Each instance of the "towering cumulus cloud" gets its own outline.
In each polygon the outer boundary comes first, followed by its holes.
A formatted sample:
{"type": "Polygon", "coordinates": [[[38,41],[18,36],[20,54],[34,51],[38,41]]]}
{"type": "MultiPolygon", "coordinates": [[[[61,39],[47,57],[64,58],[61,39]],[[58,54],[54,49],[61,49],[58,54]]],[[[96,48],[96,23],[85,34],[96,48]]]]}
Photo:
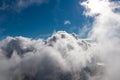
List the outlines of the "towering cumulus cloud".
{"type": "Polygon", "coordinates": [[[89,33],[88,38],[89,38],[94,41],[92,42],[80,39],[76,34],[70,34],[64,31],[59,31],[53,34],[52,36],[45,40],[40,39],[34,40],[29,38],[21,37],[7,37],[7,38],[0,41],[0,80],[120,80],[120,68],[119,70],[120,64],[119,62],[120,60],[120,14],[119,10],[120,6],[119,7],[120,3],[119,1],[97,0],[88,0],[80,4],[85,7],[85,9],[84,13],[86,17],[89,16],[94,18],[94,22],[93,22],[91,31],[89,33]]]}

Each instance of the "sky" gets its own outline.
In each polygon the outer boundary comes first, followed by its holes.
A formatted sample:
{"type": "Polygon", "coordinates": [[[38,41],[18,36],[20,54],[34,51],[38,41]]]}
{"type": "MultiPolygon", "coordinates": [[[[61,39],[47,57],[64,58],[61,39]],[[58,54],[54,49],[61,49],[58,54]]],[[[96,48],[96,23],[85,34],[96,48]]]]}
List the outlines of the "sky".
{"type": "MultiPolygon", "coordinates": [[[[66,31],[72,33],[79,33],[82,28],[86,23],[89,24],[92,20],[92,19],[87,17],[87,19],[83,14],[84,8],[78,3],[85,1],[83,0],[0,0],[0,39],[4,38],[7,36],[22,36],[34,38],[34,39],[37,38],[42,37],[40,38],[45,38],[49,36],[55,31],[57,31],[61,30],[66,31]]],[[[84,36],[85,38],[85,35],[84,36]]]]}

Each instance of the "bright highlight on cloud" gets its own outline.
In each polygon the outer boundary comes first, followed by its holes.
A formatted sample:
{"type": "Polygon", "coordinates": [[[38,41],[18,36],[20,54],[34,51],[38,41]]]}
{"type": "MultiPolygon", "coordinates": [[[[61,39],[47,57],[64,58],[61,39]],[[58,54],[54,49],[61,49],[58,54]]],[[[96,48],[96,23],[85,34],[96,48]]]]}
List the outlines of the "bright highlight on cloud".
{"type": "Polygon", "coordinates": [[[120,12],[115,10],[120,8],[119,7],[119,1],[117,2],[105,0],[88,0],[79,4],[84,5],[85,9],[84,13],[87,18],[89,16],[95,19],[90,30],[88,37],[92,41],[88,41],[80,39],[76,34],[70,34],[64,31],[59,31],[53,34],[52,36],[45,40],[40,39],[36,40],[30,39],[31,38],[19,37],[7,37],[7,38],[0,41],[0,80],[120,80],[120,68],[119,70],[120,64],[119,62],[120,60],[120,12]]]}

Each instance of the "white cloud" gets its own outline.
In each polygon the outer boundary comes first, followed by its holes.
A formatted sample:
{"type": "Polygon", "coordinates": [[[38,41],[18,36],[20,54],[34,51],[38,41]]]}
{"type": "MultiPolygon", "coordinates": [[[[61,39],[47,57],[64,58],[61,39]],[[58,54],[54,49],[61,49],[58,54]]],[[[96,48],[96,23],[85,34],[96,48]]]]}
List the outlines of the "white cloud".
{"type": "Polygon", "coordinates": [[[64,25],[68,25],[72,23],[68,20],[65,20],[64,23],[64,25]]]}
{"type": "Polygon", "coordinates": [[[96,40],[96,47],[93,49],[98,52],[97,54],[101,56],[102,60],[106,63],[106,71],[104,76],[102,77],[104,78],[99,80],[119,80],[120,78],[120,76],[117,75],[120,74],[120,68],[119,70],[120,64],[119,62],[120,58],[120,48],[119,50],[120,44],[120,33],[119,35],[120,31],[120,13],[119,11],[115,12],[114,10],[117,8],[120,9],[119,4],[120,1],[111,1],[111,2],[108,0],[88,0],[80,4],[84,6],[86,10],[85,10],[84,14],[87,16],[85,17],[89,16],[94,18],[94,23],[93,21],[92,29],[89,34],[90,34],[88,38],[91,38],[92,40],[96,40]]]}
{"type": "Polygon", "coordinates": [[[79,37],[83,38],[83,37],[87,38],[85,37],[90,36],[88,34],[91,29],[91,25],[90,24],[86,24],[88,25],[83,26],[83,28],[79,30],[79,37]]]}
{"type": "Polygon", "coordinates": [[[83,5],[86,9],[85,15],[93,16],[97,14],[104,14],[104,15],[110,12],[110,8],[109,10],[110,6],[110,4],[108,0],[88,0],[85,2],[81,3],[81,5],[83,5]]]}
{"type": "MultiPolygon", "coordinates": [[[[90,46],[87,42],[80,39],[74,34],[69,34],[64,31],[60,31],[55,33],[45,41],[44,41],[40,39],[36,40],[33,40],[29,38],[22,37],[18,37],[12,38],[14,37],[8,37],[0,42],[0,79],[5,80],[18,80],[31,79],[40,80],[40,79],[44,80],[48,79],[55,80],[61,79],[60,80],[66,79],[71,80],[76,80],[84,78],[88,78],[88,75],[90,76],[90,74],[94,73],[94,71],[90,72],[83,69],[87,67],[88,69],[92,70],[91,66],[87,64],[95,64],[92,67],[96,68],[97,67],[96,63],[92,63],[91,57],[92,58],[94,58],[92,53],[92,49],[88,46],[90,46]],[[79,77],[83,75],[84,77],[79,77]],[[86,74],[87,72],[89,73],[87,74],[86,74]]],[[[93,76],[96,75],[95,73],[93,76]]],[[[99,74],[99,72],[96,73],[99,74]]]]}

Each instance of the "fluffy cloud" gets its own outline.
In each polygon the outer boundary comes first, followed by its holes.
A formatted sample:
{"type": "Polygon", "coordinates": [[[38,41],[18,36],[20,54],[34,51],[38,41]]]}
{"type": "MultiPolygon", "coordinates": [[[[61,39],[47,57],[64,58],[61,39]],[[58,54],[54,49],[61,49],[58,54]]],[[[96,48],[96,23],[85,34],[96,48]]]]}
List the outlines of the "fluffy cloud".
{"type": "Polygon", "coordinates": [[[54,34],[45,41],[41,40],[43,39],[33,40],[28,38],[22,37],[18,37],[12,38],[14,37],[8,37],[0,42],[0,79],[5,80],[27,80],[47,80],[45,79],[52,80],[74,80],[79,80],[77,79],[84,80],[82,79],[88,80],[90,75],[94,77],[95,75],[102,74],[98,71],[101,70],[101,73],[103,68],[101,69],[100,70],[100,65],[96,64],[99,62],[100,64],[100,60],[98,59],[96,60],[94,56],[92,51],[93,51],[89,43],[80,39],[74,34],[69,34],[63,31],[60,31],[54,34]]]}
{"type": "Polygon", "coordinates": [[[89,38],[91,38],[91,39],[96,41],[96,46],[98,46],[94,48],[97,52],[98,50],[98,54],[100,57],[101,55],[102,61],[103,59],[106,64],[106,73],[104,79],[101,80],[119,80],[120,78],[118,75],[120,70],[119,68],[120,66],[119,59],[120,61],[120,48],[119,50],[120,44],[120,33],[119,35],[120,31],[120,13],[119,11],[120,7],[119,5],[120,1],[116,1],[102,0],[88,0],[80,4],[84,6],[86,10],[85,10],[84,14],[87,16],[85,17],[89,16],[94,18],[94,23],[93,21],[92,29],[89,34],[89,38]]]}

